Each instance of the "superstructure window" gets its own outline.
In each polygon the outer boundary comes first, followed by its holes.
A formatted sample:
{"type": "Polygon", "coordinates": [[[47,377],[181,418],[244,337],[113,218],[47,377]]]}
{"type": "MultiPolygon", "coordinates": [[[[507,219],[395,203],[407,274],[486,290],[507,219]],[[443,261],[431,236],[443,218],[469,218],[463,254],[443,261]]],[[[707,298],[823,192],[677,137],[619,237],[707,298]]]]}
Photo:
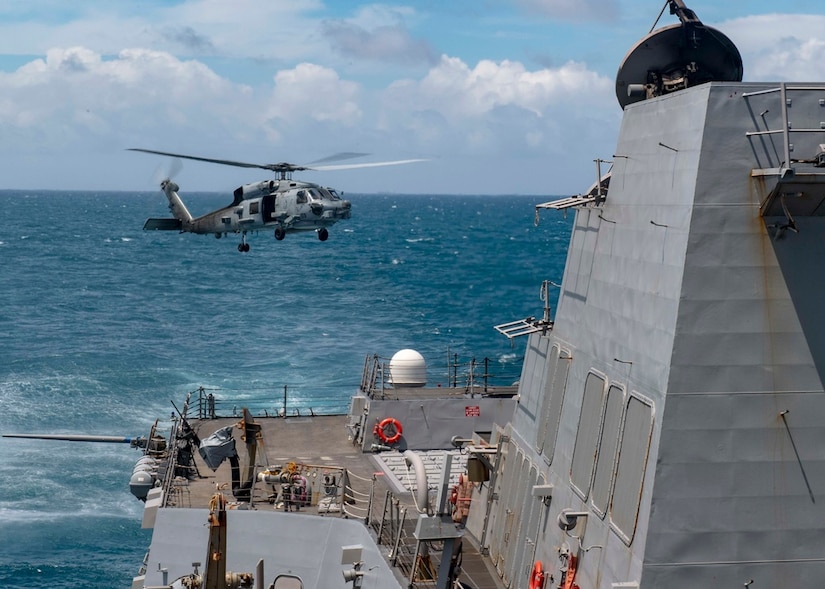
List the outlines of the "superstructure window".
{"type": "Polygon", "coordinates": [[[608,389],[601,435],[598,452],[591,496],[591,501],[594,509],[602,518],[607,510],[613,477],[623,409],[624,409],[624,391],[622,387],[612,383],[608,389]]]}
{"type": "Polygon", "coordinates": [[[549,345],[549,340],[537,334],[532,334],[529,338],[521,377],[519,383],[519,395],[524,399],[531,395],[536,395],[532,390],[538,383],[535,381],[544,377],[544,372],[546,368],[547,349],[549,345]]]}
{"type": "Polygon", "coordinates": [[[618,460],[612,500],[610,508],[610,520],[613,527],[626,544],[631,544],[635,532],[653,425],[653,410],[652,403],[635,395],[630,396],[627,402],[625,420],[619,450],[618,460]]]}
{"type": "Polygon", "coordinates": [[[541,409],[539,417],[541,420],[537,431],[536,448],[540,453],[543,450],[548,424],[547,416],[553,391],[553,382],[559,360],[559,346],[553,345],[550,350],[547,359],[546,377],[544,387],[541,409]]]}
{"type": "Polygon", "coordinates": [[[587,499],[592,479],[602,417],[602,410],[605,394],[605,378],[591,371],[587,376],[585,383],[585,387],[573,455],[570,476],[573,487],[583,500],[587,499]]]}
{"type": "Polygon", "coordinates": [[[544,419],[542,426],[543,431],[540,451],[544,454],[547,462],[552,464],[557,437],[571,358],[569,351],[560,350],[558,355],[551,381],[548,373],[549,397],[546,401],[548,407],[543,411],[544,419]]]}

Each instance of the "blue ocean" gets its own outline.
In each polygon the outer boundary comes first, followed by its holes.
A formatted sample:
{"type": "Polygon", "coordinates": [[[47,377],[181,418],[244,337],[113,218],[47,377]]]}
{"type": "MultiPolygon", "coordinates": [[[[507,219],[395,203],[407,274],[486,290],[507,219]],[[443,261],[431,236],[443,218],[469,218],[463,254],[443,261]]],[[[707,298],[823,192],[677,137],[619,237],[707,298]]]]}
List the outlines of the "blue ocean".
{"type": "MultiPolygon", "coordinates": [[[[314,233],[292,234],[278,243],[268,231],[249,237],[249,253],[238,253],[238,238],[141,231],[145,218],[167,216],[166,199],[161,193],[114,193],[1,191],[0,208],[0,433],[75,433],[129,436],[147,435],[155,420],[167,420],[189,392],[202,388],[214,394],[227,408],[249,406],[258,414],[282,411],[286,392],[286,413],[343,413],[359,385],[366,356],[390,357],[400,349],[415,348],[427,359],[429,384],[449,384],[449,362],[485,364],[491,384],[510,384],[519,378],[525,338],[511,342],[492,328],[497,324],[542,314],[541,281],[560,282],[573,219],[546,210],[536,227],[534,206],[549,196],[346,195],[353,203],[353,218],[331,227],[329,241],[319,242],[314,233]]],[[[151,533],[140,529],[142,504],[129,493],[128,480],[140,453],[126,445],[0,439],[0,588],[129,588],[147,550],[151,533]]],[[[227,194],[182,194],[195,216],[229,203],[227,194]]]]}

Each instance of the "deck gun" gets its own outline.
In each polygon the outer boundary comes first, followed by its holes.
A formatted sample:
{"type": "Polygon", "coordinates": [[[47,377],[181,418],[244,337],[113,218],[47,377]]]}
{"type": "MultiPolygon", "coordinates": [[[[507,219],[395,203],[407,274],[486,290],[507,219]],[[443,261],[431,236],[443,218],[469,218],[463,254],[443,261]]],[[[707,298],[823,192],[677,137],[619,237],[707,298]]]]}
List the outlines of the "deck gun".
{"type": "Polygon", "coordinates": [[[72,434],[30,434],[18,433],[1,435],[5,438],[14,438],[77,442],[118,443],[129,444],[131,448],[143,449],[143,455],[137,462],[133,470],[129,486],[133,495],[144,502],[149,492],[158,482],[159,461],[167,455],[167,442],[165,438],[157,433],[157,422],[155,422],[148,437],[139,436],[135,437],[123,436],[72,434]]]}

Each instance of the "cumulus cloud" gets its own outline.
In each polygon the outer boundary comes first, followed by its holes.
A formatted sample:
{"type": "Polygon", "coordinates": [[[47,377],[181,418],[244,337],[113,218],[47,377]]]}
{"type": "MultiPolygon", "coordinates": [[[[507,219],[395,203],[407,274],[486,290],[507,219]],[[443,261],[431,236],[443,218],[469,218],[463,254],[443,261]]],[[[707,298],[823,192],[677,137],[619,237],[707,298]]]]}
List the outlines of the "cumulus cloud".
{"type": "Polygon", "coordinates": [[[575,136],[577,145],[586,149],[607,129],[616,128],[619,110],[615,107],[612,81],[598,75],[581,64],[570,62],[558,68],[530,71],[521,63],[510,61],[494,62],[485,59],[472,68],[457,58],[443,56],[439,64],[420,80],[407,80],[394,83],[386,90],[382,103],[385,125],[395,125],[396,134],[422,150],[447,156],[466,154],[507,154],[507,158],[544,156],[569,149],[571,136],[575,136]]]}
{"type": "Polygon", "coordinates": [[[811,15],[769,14],[736,19],[721,23],[717,27],[729,37],[739,49],[743,59],[744,69],[744,79],[748,81],[817,81],[825,78],[825,63],[822,59],[825,42],[822,37],[822,32],[825,28],[825,15],[811,15]]]}
{"type": "Polygon", "coordinates": [[[345,57],[400,64],[433,64],[437,62],[438,56],[429,43],[421,39],[417,39],[411,34],[409,25],[418,21],[420,17],[413,8],[380,4],[372,4],[360,7],[352,17],[345,19],[329,19],[321,22],[323,35],[335,50],[345,57]]]}
{"type": "Polygon", "coordinates": [[[349,125],[357,124],[362,115],[359,105],[359,87],[356,83],[340,79],[335,70],[315,64],[303,63],[292,69],[278,72],[274,80],[274,88],[269,106],[269,116],[294,124],[309,120],[349,125]]]}
{"type": "Polygon", "coordinates": [[[399,25],[381,26],[371,30],[366,29],[355,24],[341,21],[327,21],[324,25],[324,34],[329,40],[335,50],[348,57],[402,63],[433,63],[436,59],[435,54],[426,42],[412,38],[408,30],[399,25]]]}
{"type": "Polygon", "coordinates": [[[602,97],[610,91],[611,82],[591,71],[581,64],[570,62],[559,68],[528,71],[523,64],[507,60],[498,62],[483,59],[473,69],[458,58],[442,56],[440,63],[429,72],[420,82],[408,80],[396,82],[389,89],[392,104],[405,104],[412,109],[434,109],[442,112],[452,118],[475,118],[485,115],[496,107],[511,106],[526,110],[541,118],[546,108],[559,103],[577,104],[582,101],[591,102],[593,97],[602,97]]]}
{"type": "MultiPolygon", "coordinates": [[[[0,92],[5,98],[0,104],[0,125],[7,130],[35,129],[34,138],[51,137],[60,145],[88,135],[110,136],[118,132],[141,136],[149,129],[169,128],[170,120],[183,128],[201,125],[207,118],[217,125],[223,120],[232,119],[235,111],[226,108],[227,98],[247,95],[249,89],[227,82],[198,61],[181,61],[166,53],[141,49],[123,50],[113,59],[104,59],[100,54],[82,47],[51,49],[44,59],[33,60],[11,73],[0,73],[0,92]]],[[[0,148],[20,148],[0,140],[0,148]]]]}
{"type": "Polygon", "coordinates": [[[209,37],[199,33],[192,26],[170,26],[161,28],[162,36],[190,51],[201,54],[208,54],[216,52],[216,48],[209,37]]]}
{"type": "MultiPolygon", "coordinates": [[[[606,128],[615,127],[617,116],[598,113],[616,111],[611,82],[574,61],[557,68],[530,69],[516,61],[483,60],[472,66],[455,57],[443,56],[424,76],[391,83],[383,89],[369,89],[341,75],[333,68],[307,62],[276,72],[269,86],[254,88],[231,82],[197,60],[183,60],[163,51],[127,49],[110,58],[84,47],[50,49],[44,58],[33,60],[11,73],[0,73],[0,150],[8,154],[49,152],[53,156],[38,156],[37,168],[52,167],[70,157],[83,160],[71,172],[87,182],[90,168],[105,154],[123,153],[123,147],[136,146],[246,161],[277,159],[309,161],[337,151],[370,151],[388,159],[429,156],[441,158],[440,171],[428,164],[430,186],[416,185],[423,190],[474,190],[471,184],[450,185],[459,173],[458,159],[469,170],[488,158],[495,162],[518,158],[523,165],[548,156],[571,158],[571,128],[576,127],[576,149],[590,149],[606,128]]],[[[207,178],[226,170],[202,166],[184,182],[188,190],[216,188],[207,178]]],[[[343,180],[353,187],[352,178],[379,179],[384,172],[372,169],[369,174],[350,175],[343,180]]],[[[144,167],[130,154],[126,160],[131,174],[144,167]]],[[[486,184],[488,190],[509,190],[512,183],[502,176],[503,187],[486,184]]],[[[394,169],[384,182],[397,182],[403,172],[394,169]]],[[[597,152],[580,158],[586,170],[597,152]]],[[[236,171],[231,173],[232,183],[239,181],[236,171]]]]}

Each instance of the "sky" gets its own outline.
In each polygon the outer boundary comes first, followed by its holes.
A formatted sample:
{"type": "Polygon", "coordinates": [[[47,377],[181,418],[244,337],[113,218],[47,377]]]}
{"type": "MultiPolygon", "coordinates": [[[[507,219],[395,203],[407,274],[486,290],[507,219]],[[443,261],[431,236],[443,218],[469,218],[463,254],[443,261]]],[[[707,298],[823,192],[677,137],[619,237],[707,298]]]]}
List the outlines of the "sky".
{"type": "MultiPolygon", "coordinates": [[[[615,75],[624,56],[656,23],[665,0],[414,0],[373,3],[351,0],[71,0],[0,0],[0,189],[152,191],[175,165],[171,158],[126,151],[133,147],[261,164],[285,161],[304,165],[344,151],[369,154],[352,162],[426,159],[409,165],[301,173],[295,178],[318,182],[346,193],[509,194],[562,195],[582,193],[596,180],[595,159],[612,157],[622,113],[615,96],[615,75]]],[[[726,33],[742,54],[745,81],[825,82],[825,5],[811,0],[684,0],[703,22],[726,33]]],[[[269,172],[186,161],[175,177],[183,195],[188,191],[230,191],[241,184],[267,179],[269,172]]],[[[666,9],[657,27],[679,22],[666,9]]]]}

